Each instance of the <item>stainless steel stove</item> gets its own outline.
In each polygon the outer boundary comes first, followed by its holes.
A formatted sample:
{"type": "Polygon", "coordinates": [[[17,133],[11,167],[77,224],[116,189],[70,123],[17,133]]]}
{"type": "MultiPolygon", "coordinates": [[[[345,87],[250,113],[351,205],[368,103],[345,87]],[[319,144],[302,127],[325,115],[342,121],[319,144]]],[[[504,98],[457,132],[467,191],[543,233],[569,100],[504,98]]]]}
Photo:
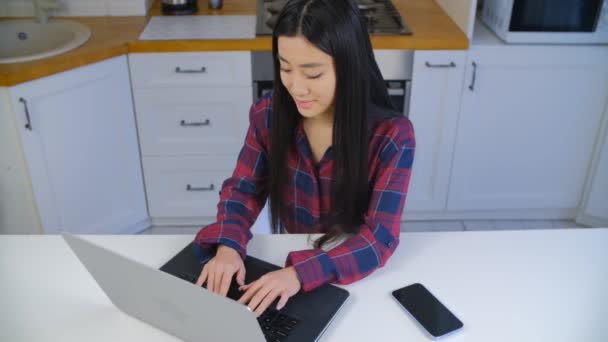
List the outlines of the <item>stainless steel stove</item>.
{"type": "MultiPolygon", "coordinates": [[[[406,35],[412,33],[402,19],[399,13],[390,0],[356,0],[361,11],[367,23],[368,31],[371,34],[395,34],[406,35]]],[[[287,0],[257,0],[257,12],[256,35],[271,35],[274,26],[280,12],[287,0]]]]}

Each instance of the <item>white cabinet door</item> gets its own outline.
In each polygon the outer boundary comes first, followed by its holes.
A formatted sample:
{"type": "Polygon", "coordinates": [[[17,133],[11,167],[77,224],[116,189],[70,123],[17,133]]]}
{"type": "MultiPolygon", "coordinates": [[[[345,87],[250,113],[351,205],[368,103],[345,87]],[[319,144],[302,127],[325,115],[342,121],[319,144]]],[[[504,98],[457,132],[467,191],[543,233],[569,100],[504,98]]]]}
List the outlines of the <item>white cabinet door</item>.
{"type": "Polygon", "coordinates": [[[187,88],[151,89],[134,89],[134,95],[137,111],[137,119],[142,155],[147,156],[182,155],[214,155],[225,154],[231,156],[236,156],[242,148],[249,122],[248,116],[251,103],[252,86],[246,87],[187,88]]]}
{"type": "Polygon", "coordinates": [[[217,212],[217,205],[219,201],[219,193],[224,180],[231,176],[236,163],[237,155],[229,156],[185,156],[143,157],[150,216],[154,218],[176,218],[215,217],[217,212]]]}
{"type": "Polygon", "coordinates": [[[34,193],[44,232],[53,233],[64,231],[76,233],[108,233],[131,232],[145,228],[148,220],[127,63],[126,57],[122,56],[12,87],[10,91],[34,193]]]}
{"type": "Polygon", "coordinates": [[[409,117],[413,124],[416,138],[416,149],[412,174],[405,205],[404,218],[408,219],[408,214],[415,211],[441,210],[445,209],[447,199],[451,164],[464,74],[464,67],[466,56],[466,51],[416,51],[414,57],[411,101],[409,117]]]}
{"type": "Polygon", "coordinates": [[[576,210],[579,204],[602,114],[607,101],[608,87],[608,47],[543,46],[539,47],[495,48],[489,47],[473,49],[469,52],[454,158],[448,205],[448,210],[537,209],[576,210]]]}
{"type": "Polygon", "coordinates": [[[579,224],[595,227],[608,227],[608,106],[604,118],[604,124],[603,131],[597,145],[597,150],[594,157],[594,161],[590,169],[587,187],[581,204],[581,208],[575,222],[579,224]]]}

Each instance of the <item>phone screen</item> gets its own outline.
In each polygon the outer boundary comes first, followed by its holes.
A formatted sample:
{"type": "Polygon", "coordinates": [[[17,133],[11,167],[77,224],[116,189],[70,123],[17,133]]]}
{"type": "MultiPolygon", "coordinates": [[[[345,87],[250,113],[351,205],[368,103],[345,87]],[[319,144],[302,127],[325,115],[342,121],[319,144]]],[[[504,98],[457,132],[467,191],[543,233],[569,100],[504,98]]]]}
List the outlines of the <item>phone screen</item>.
{"type": "Polygon", "coordinates": [[[462,328],[463,323],[454,315],[426,289],[423,285],[416,283],[397,290],[393,291],[393,295],[397,300],[433,337],[438,337],[462,328]]]}

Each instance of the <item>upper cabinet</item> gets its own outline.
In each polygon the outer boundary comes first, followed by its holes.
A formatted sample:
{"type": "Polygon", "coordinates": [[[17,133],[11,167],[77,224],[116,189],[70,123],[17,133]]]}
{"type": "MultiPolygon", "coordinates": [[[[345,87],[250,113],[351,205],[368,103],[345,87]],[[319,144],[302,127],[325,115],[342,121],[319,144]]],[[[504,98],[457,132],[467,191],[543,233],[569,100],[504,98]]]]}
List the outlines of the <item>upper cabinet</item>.
{"type": "Polygon", "coordinates": [[[36,203],[44,233],[54,233],[65,231],[75,233],[113,233],[134,232],[148,227],[148,217],[145,199],[129,76],[126,57],[122,56],[15,86],[9,89],[36,203]]]}
{"type": "Polygon", "coordinates": [[[607,103],[608,89],[608,47],[596,46],[490,46],[475,46],[469,51],[453,162],[448,205],[448,210],[552,209],[561,211],[560,215],[574,217],[581,197],[603,113],[607,103]]]}
{"type": "Polygon", "coordinates": [[[450,173],[463,81],[466,56],[466,51],[416,51],[414,57],[412,88],[409,117],[414,127],[416,142],[416,149],[414,163],[403,217],[407,218],[412,211],[439,211],[444,209],[447,199],[450,177],[450,173]]]}

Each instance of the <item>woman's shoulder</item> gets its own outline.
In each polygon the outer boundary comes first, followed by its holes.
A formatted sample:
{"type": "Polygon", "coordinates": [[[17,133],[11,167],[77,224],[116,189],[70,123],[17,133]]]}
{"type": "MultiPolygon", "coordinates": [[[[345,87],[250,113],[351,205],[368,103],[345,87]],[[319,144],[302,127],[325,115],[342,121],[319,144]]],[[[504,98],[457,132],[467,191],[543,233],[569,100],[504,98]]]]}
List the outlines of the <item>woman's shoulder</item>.
{"type": "Polygon", "coordinates": [[[270,127],[272,111],[272,92],[268,92],[252,104],[250,111],[250,124],[254,125],[258,129],[268,130],[270,127]]]}
{"type": "Polygon", "coordinates": [[[391,142],[400,146],[415,147],[415,138],[413,125],[409,118],[398,113],[392,115],[383,117],[382,117],[375,121],[373,132],[372,143],[375,139],[378,143],[386,143],[391,142]]]}

